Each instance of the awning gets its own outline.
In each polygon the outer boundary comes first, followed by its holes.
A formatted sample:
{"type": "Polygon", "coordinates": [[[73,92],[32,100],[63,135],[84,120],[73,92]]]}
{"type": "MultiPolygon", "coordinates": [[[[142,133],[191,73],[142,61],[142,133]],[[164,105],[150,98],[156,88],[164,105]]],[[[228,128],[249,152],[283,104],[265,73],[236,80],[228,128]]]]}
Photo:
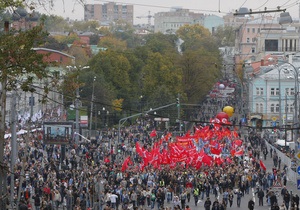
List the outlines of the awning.
{"type": "Polygon", "coordinates": [[[261,115],[252,115],[251,117],[250,115],[250,120],[257,119],[262,119],[264,117],[261,115]]]}

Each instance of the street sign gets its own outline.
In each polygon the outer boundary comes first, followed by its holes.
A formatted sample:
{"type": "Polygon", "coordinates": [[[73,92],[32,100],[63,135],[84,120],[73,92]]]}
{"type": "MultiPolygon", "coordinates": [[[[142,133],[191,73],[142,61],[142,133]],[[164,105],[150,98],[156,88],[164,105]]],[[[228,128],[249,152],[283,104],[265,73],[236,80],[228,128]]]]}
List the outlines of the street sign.
{"type": "Polygon", "coordinates": [[[298,175],[300,175],[300,167],[299,165],[297,169],[298,175]]]}
{"type": "Polygon", "coordinates": [[[272,188],[282,188],[282,186],[281,182],[277,180],[277,181],[274,182],[272,188]]]}
{"type": "Polygon", "coordinates": [[[298,152],[296,156],[296,157],[300,162],[300,152],[298,152]]]}
{"type": "Polygon", "coordinates": [[[297,182],[297,189],[300,190],[300,179],[298,179],[297,182]]]}

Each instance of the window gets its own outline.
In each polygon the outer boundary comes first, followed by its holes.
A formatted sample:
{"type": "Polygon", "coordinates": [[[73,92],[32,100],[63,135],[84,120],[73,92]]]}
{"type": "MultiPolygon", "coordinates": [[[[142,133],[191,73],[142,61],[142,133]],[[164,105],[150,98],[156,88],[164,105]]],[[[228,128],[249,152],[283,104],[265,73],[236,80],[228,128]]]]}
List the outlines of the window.
{"type": "Polygon", "coordinates": [[[293,104],[289,104],[289,108],[288,112],[293,113],[294,113],[294,105],[293,104]]]}
{"type": "Polygon", "coordinates": [[[276,92],[275,95],[279,95],[280,93],[279,88],[276,88],[276,92]]]}
{"type": "Polygon", "coordinates": [[[263,105],[264,104],[260,103],[260,113],[263,113],[263,105]]]}
{"type": "Polygon", "coordinates": [[[256,95],[263,95],[263,88],[261,88],[257,87],[256,90],[256,95]]]}
{"type": "Polygon", "coordinates": [[[252,47],[251,50],[252,53],[255,53],[255,47],[252,47]]]}
{"type": "Polygon", "coordinates": [[[250,33],[250,28],[247,28],[247,33],[250,33]]]}
{"type": "Polygon", "coordinates": [[[246,41],[248,43],[250,43],[250,38],[247,38],[246,41]]]}
{"type": "Polygon", "coordinates": [[[275,112],[275,105],[273,104],[271,104],[270,108],[270,112],[273,113],[275,112]]]}
{"type": "Polygon", "coordinates": [[[274,96],[275,94],[275,88],[271,88],[271,93],[270,91],[271,96],[274,96]]]}
{"type": "Polygon", "coordinates": [[[252,33],[255,33],[255,28],[252,28],[252,33]]]}
{"type": "Polygon", "coordinates": [[[295,89],[294,88],[290,88],[290,95],[295,95],[295,89]]]}
{"type": "Polygon", "coordinates": [[[259,113],[263,113],[263,104],[261,103],[256,103],[256,112],[259,113]]]}
{"type": "Polygon", "coordinates": [[[278,51],[278,40],[265,40],[265,51],[278,51]]]}
{"type": "Polygon", "coordinates": [[[256,95],[260,95],[259,88],[257,86],[256,91],[256,95]]]}
{"type": "Polygon", "coordinates": [[[279,113],[279,104],[276,104],[276,112],[279,113]]]}

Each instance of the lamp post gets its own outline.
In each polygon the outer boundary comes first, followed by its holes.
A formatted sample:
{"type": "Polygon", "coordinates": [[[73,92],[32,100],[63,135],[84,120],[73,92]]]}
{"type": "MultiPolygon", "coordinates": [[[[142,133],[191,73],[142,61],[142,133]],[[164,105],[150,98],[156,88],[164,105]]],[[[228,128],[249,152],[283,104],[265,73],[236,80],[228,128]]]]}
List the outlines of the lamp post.
{"type": "Polygon", "coordinates": [[[96,77],[95,75],[93,79],[92,90],[92,94],[91,105],[90,112],[89,127],[89,136],[91,139],[92,130],[92,126],[93,110],[94,95],[94,91],[95,85],[96,77]]]}
{"type": "MultiPolygon", "coordinates": [[[[279,77],[278,77],[279,93],[279,131],[282,127],[282,106],[281,91],[281,71],[282,69],[277,67],[279,66],[277,65],[276,64],[277,68],[279,77]]],[[[281,137],[281,130],[280,132],[280,139],[281,137]]]]}
{"type": "MultiPolygon", "coordinates": [[[[75,131],[76,133],[80,133],[79,130],[80,130],[79,121],[79,108],[80,98],[79,91],[79,87],[77,87],[76,90],[75,108],[75,113],[76,117],[75,122],[75,131]]],[[[91,68],[88,66],[83,66],[82,68],[81,64],[78,69],[77,66],[65,66],[70,69],[69,70],[73,69],[77,70],[81,70],[91,68]]],[[[75,144],[78,144],[79,140],[79,136],[77,135],[75,135],[75,144]]],[[[78,81],[78,74],[77,76],[77,83],[78,81]]]]}
{"type": "Polygon", "coordinates": [[[290,69],[284,68],[285,69],[285,73],[292,73],[294,76],[295,81],[295,85],[294,90],[295,88],[294,99],[294,108],[295,112],[293,120],[293,127],[295,127],[294,130],[294,134],[295,152],[297,152],[298,148],[298,129],[299,125],[298,112],[298,98],[297,98],[299,90],[299,69],[298,69],[291,63],[284,63],[287,65],[293,68],[290,69]]]}

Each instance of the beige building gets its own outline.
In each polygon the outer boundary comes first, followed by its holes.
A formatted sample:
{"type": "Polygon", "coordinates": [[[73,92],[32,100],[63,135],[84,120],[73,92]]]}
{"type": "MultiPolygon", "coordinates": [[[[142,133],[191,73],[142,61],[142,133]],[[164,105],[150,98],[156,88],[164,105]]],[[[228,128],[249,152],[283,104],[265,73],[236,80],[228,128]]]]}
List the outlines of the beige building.
{"type": "Polygon", "coordinates": [[[86,4],[84,8],[84,19],[85,21],[94,20],[99,21],[101,25],[106,25],[117,20],[123,20],[131,24],[133,24],[133,9],[134,11],[133,5],[124,5],[118,4],[111,2],[103,4],[86,4]]]}
{"type": "Polygon", "coordinates": [[[247,61],[247,62],[260,61],[264,56],[269,54],[274,55],[278,55],[285,56],[299,52],[299,22],[294,22],[288,25],[280,25],[278,19],[271,16],[265,16],[263,15],[255,19],[250,19],[239,26],[236,30],[236,37],[235,50],[237,53],[235,57],[236,59],[236,63],[247,61]]]}
{"type": "Polygon", "coordinates": [[[154,32],[169,33],[171,34],[176,32],[181,26],[188,25],[198,24],[203,25],[204,19],[204,15],[199,13],[190,12],[189,9],[176,8],[172,8],[171,11],[167,12],[159,12],[155,14],[154,19],[154,32]]]}

